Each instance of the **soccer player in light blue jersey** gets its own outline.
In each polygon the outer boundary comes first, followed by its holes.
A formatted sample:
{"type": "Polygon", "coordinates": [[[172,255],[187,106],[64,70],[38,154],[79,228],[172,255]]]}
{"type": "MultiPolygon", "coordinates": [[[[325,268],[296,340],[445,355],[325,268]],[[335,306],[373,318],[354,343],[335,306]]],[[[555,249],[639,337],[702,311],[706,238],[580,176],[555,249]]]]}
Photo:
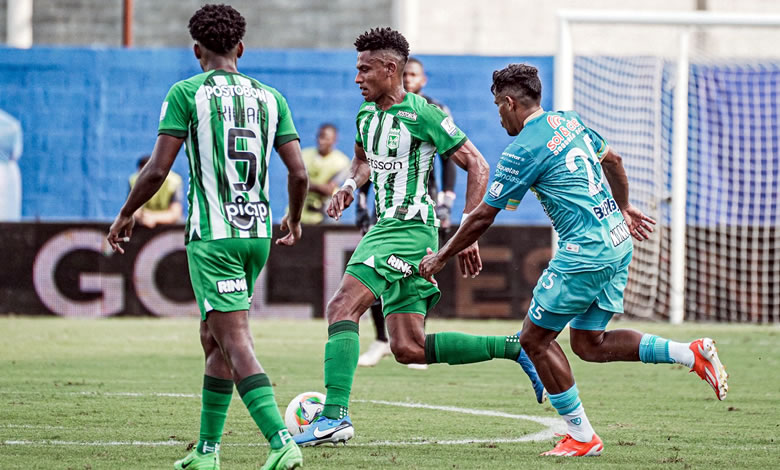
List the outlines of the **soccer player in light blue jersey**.
{"type": "Polygon", "coordinates": [[[539,280],[520,337],[520,343],[536,367],[553,405],[567,423],[568,433],[552,450],[541,455],[575,456],[600,455],[604,445],[593,429],[585,413],[567,358],[555,339],[568,323],[570,327],[571,348],[581,359],[591,362],[632,361],[685,364],[711,385],[720,401],[724,399],[728,389],[726,371],[719,359],[712,339],[704,338],[688,343],[681,343],[628,329],[604,331],[612,315],[623,313],[623,295],[633,250],[631,236],[640,241],[648,239],[655,222],[629,203],[627,177],[620,157],[597,132],[586,127],[577,113],[572,111],[546,112],[540,107],[541,85],[536,67],[514,64],[494,73],[492,89],[503,127],[514,140],[502,154],[489,189],[480,205],[470,213],[453,238],[437,254],[430,250],[419,266],[420,275],[430,280],[454,254],[473,243],[487,230],[500,210],[515,210],[529,188],[538,198],[559,236],[558,250],[539,280]]]}

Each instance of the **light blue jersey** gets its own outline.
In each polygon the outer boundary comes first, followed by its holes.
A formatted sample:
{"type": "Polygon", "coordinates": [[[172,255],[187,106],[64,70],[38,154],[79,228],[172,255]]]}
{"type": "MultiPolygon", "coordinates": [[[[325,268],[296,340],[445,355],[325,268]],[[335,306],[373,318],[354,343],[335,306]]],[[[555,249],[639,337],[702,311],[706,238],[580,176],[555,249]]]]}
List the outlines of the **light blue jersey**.
{"type": "Polygon", "coordinates": [[[600,163],[608,148],[606,141],[596,132],[583,125],[580,116],[574,111],[542,112],[528,122],[504,152],[496,168],[490,188],[484,198],[485,203],[500,209],[515,210],[529,188],[537,196],[559,236],[558,251],[555,258],[562,265],[577,269],[587,266],[610,264],[624,258],[632,249],[629,230],[621,213],[607,186],[600,163]]]}

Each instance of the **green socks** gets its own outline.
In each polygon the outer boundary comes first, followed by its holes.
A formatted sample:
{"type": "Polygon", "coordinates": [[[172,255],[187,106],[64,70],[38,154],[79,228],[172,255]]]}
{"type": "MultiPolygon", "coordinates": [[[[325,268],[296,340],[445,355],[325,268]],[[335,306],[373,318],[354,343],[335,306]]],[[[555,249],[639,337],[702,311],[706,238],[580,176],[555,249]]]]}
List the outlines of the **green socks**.
{"type": "Polygon", "coordinates": [[[506,336],[478,336],[455,332],[446,332],[426,335],[425,344],[425,350],[426,362],[430,364],[437,363],[446,363],[452,365],[466,364],[486,361],[497,358],[516,360],[521,350],[519,339],[516,335],[506,336]]]}
{"type": "Polygon", "coordinates": [[[325,386],[327,390],[326,401],[322,414],[331,419],[339,419],[347,416],[351,389],[359,354],[359,331],[358,324],[352,321],[344,320],[330,325],[328,329],[328,341],[325,346],[324,373],[325,386]]]}
{"type": "Polygon", "coordinates": [[[202,454],[214,452],[218,451],[221,440],[229,406],[232,399],[233,387],[233,381],[204,375],[204,380],[202,394],[201,425],[200,430],[199,441],[197,445],[197,451],[202,454]]]}
{"type": "Polygon", "coordinates": [[[277,406],[270,380],[264,372],[244,378],[237,386],[238,391],[250,414],[273,449],[281,449],[285,443],[291,439],[277,406]]]}

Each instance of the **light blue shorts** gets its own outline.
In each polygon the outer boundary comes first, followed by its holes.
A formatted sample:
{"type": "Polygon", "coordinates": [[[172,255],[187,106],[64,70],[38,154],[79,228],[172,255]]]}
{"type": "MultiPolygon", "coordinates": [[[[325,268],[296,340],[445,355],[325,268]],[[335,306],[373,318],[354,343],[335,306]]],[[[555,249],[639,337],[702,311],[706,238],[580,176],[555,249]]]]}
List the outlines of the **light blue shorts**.
{"type": "Polygon", "coordinates": [[[604,330],[613,315],[623,313],[623,294],[628,278],[628,269],[633,253],[629,252],[621,259],[610,264],[596,265],[581,265],[575,266],[554,258],[540,278],[534,290],[534,295],[528,313],[533,323],[543,328],[559,332],[570,322],[572,328],[597,331],[604,330]]]}

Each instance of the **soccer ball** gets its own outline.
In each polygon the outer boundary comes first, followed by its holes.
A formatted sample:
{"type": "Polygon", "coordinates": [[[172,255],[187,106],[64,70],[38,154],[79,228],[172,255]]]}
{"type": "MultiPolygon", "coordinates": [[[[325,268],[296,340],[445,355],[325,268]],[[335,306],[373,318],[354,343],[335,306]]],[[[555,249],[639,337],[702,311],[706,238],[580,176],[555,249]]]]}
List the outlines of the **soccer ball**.
{"type": "Polygon", "coordinates": [[[285,423],[287,428],[291,435],[297,435],[305,431],[313,422],[317,420],[322,412],[326,398],[324,394],[317,392],[304,392],[295,397],[288,405],[285,414],[285,423]]]}

